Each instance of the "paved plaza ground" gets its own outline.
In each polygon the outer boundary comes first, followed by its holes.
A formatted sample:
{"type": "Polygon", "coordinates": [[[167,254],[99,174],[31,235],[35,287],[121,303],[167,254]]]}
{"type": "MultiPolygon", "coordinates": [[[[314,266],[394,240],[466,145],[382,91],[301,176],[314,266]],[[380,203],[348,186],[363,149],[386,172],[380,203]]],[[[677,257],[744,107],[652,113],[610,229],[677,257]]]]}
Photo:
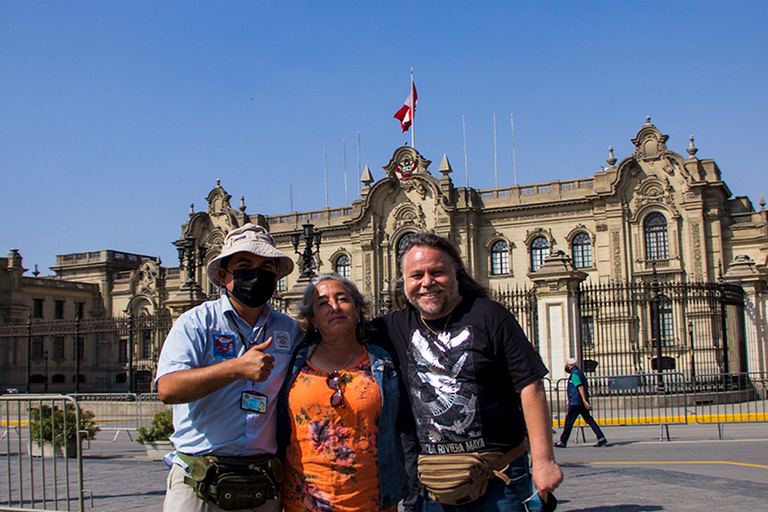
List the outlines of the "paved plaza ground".
{"type": "MultiPolygon", "coordinates": [[[[593,448],[594,438],[588,428],[585,432],[587,443],[575,440],[578,430],[574,431],[568,447],[556,450],[557,459],[564,471],[565,480],[556,493],[560,503],[558,510],[565,512],[609,512],[701,511],[741,512],[745,510],[767,510],[768,490],[768,426],[764,423],[728,424],[722,428],[722,441],[716,425],[682,425],[669,427],[670,440],[660,440],[661,428],[657,427],[606,427],[605,432],[610,444],[601,448],[593,448]]],[[[114,433],[101,432],[84,453],[83,466],[84,486],[93,496],[93,511],[161,511],[167,470],[163,462],[149,462],[142,446],[130,441],[124,432],[113,442],[114,433]]],[[[5,473],[7,456],[1,455],[0,473],[5,473]]],[[[86,499],[86,510],[91,509],[90,499],[86,499]]],[[[0,450],[6,450],[3,441],[0,450]]]]}

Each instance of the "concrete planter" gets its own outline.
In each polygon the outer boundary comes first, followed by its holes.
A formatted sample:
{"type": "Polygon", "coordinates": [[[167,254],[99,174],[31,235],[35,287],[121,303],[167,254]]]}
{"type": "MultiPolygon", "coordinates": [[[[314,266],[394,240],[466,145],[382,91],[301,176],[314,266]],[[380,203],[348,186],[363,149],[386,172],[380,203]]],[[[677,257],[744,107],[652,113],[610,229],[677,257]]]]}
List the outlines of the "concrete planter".
{"type": "Polygon", "coordinates": [[[175,450],[174,445],[169,441],[145,441],[144,445],[146,449],[149,460],[154,461],[162,461],[165,455],[175,450]]]}
{"type": "Polygon", "coordinates": [[[74,442],[68,443],[65,447],[59,446],[54,446],[48,443],[39,446],[36,442],[32,442],[31,447],[31,455],[34,457],[42,457],[49,458],[56,457],[61,458],[65,457],[70,458],[77,458],[77,446],[74,442]]]}

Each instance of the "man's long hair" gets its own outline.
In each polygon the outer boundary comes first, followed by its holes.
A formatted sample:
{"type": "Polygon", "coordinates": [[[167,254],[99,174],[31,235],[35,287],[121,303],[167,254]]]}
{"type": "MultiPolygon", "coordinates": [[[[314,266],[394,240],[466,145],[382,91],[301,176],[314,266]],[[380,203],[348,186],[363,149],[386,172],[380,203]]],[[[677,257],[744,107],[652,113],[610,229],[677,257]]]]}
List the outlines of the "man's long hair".
{"type": "Polygon", "coordinates": [[[448,256],[456,271],[459,290],[459,294],[463,297],[490,298],[490,291],[470,276],[458,252],[451,242],[440,236],[425,232],[409,234],[398,252],[398,266],[400,273],[395,285],[394,304],[396,309],[401,309],[409,305],[405,293],[403,267],[404,256],[414,247],[426,247],[438,249],[448,256]]]}

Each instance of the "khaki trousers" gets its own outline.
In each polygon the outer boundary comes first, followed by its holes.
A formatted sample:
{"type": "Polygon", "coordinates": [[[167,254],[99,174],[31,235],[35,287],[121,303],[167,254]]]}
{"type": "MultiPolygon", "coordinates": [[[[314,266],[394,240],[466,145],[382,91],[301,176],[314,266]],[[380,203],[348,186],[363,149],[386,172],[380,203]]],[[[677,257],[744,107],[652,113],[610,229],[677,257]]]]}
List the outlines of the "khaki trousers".
{"type": "MultiPolygon", "coordinates": [[[[184,478],[186,474],[185,470],[174,463],[169,473],[167,480],[167,489],[163,507],[163,512],[217,512],[222,511],[222,509],[210,503],[203,501],[197,497],[192,487],[184,483],[184,478]]],[[[270,499],[262,506],[255,508],[241,509],[242,511],[255,512],[281,512],[281,505],[279,499],[270,499]]]]}

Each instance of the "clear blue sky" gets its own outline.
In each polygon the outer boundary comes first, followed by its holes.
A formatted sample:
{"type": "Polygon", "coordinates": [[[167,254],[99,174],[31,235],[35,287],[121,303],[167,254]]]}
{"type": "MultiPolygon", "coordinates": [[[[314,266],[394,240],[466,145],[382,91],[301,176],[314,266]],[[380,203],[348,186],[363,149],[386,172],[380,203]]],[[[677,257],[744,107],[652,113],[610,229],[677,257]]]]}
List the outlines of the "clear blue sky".
{"type": "Polygon", "coordinates": [[[160,256],[166,266],[178,265],[174,246],[193,201],[198,212],[219,178],[237,209],[244,194],[248,213],[276,214],[290,211],[290,182],[296,211],[325,207],[323,145],[327,144],[330,207],[345,205],[343,138],[346,142],[349,203],[357,197],[357,133],[361,140],[361,159],[379,180],[393,151],[411,138],[392,117],[407,95],[411,67],[419,94],[415,147],[437,167],[447,153],[457,186],[466,184],[462,119],[465,115],[469,185],[478,188],[494,187],[493,113],[497,116],[498,186],[513,185],[510,114],[514,114],[516,164],[519,184],[590,176],[604,166],[611,144],[619,161],[632,153],[631,141],[650,115],[673,151],[684,154],[692,134],[701,159],[714,158],[734,196],[748,196],[757,209],[761,194],[768,194],[764,149],[768,135],[768,1],[623,2],[497,1],[490,2],[100,1],[0,1],[0,255],[19,248],[26,267],[48,274],[57,254],[108,249],[160,256]]]}

